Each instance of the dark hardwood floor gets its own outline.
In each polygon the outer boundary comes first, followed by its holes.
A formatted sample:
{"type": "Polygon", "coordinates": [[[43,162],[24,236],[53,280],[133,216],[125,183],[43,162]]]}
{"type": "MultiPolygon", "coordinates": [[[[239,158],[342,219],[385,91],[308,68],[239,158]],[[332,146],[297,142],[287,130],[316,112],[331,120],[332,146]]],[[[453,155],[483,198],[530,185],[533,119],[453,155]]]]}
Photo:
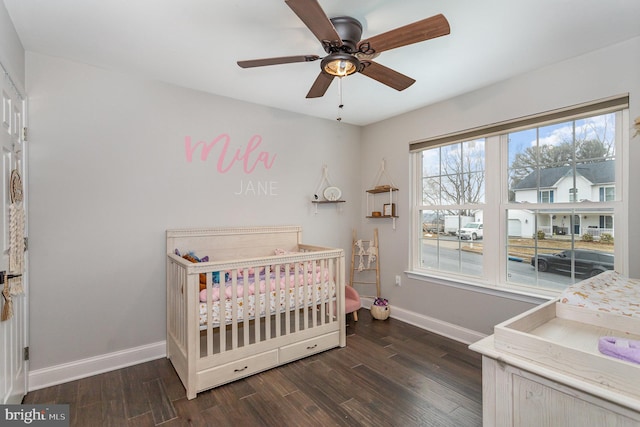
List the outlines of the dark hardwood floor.
{"type": "Polygon", "coordinates": [[[233,383],[200,393],[196,399],[186,400],[184,389],[170,362],[165,358],[28,393],[23,402],[30,404],[70,404],[71,426],[235,426],[482,426],[481,385],[481,357],[462,344],[396,320],[373,320],[367,309],[360,309],[358,322],[348,321],[346,347],[332,350],[261,373],[233,383]]]}

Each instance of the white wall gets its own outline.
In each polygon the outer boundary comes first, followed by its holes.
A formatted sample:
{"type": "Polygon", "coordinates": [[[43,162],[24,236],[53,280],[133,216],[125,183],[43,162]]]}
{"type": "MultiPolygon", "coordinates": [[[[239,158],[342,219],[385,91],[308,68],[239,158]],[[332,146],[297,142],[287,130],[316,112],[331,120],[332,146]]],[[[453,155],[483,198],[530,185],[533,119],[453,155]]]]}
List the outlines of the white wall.
{"type": "MultiPolygon", "coordinates": [[[[411,279],[404,277],[402,287],[394,287],[394,275],[400,274],[408,268],[410,218],[406,215],[409,204],[409,165],[408,144],[414,141],[445,134],[629,92],[631,120],[640,115],[640,38],[635,39],[565,61],[482,89],[381,122],[366,127],[363,131],[361,156],[363,192],[369,184],[373,167],[384,157],[387,161],[387,169],[399,188],[401,210],[395,231],[383,220],[360,220],[363,234],[377,226],[380,230],[382,285],[384,295],[396,307],[487,334],[491,333],[495,324],[531,306],[527,303],[411,279]]],[[[628,232],[630,254],[640,253],[640,223],[631,220],[628,232]]],[[[631,140],[629,158],[632,166],[640,161],[640,140],[631,140]]],[[[640,208],[640,192],[631,189],[629,196],[629,213],[637,212],[640,208]]],[[[640,183],[640,169],[631,167],[629,171],[629,183],[640,183]]],[[[640,263],[629,264],[631,277],[640,277],[640,263]]],[[[623,230],[617,229],[616,239],[622,238],[623,230]]],[[[618,153],[622,159],[627,153],[618,153]]]]}
{"type": "Polygon", "coordinates": [[[165,229],[178,227],[295,224],[303,226],[303,239],[309,243],[350,249],[352,225],[357,222],[360,196],[359,145],[360,127],[321,120],[140,79],[40,54],[27,53],[27,86],[30,104],[30,140],[31,368],[35,370],[165,340],[165,229]],[[327,163],[333,184],[342,188],[346,203],[319,206],[317,215],[310,199],[321,179],[322,165],[327,163]],[[223,133],[230,136],[230,150],[219,169],[218,162],[223,152],[221,142],[214,146],[206,163],[200,160],[199,151],[190,164],[185,155],[185,137],[210,142],[223,133]],[[237,162],[226,172],[237,149],[244,151],[255,134],[261,136],[261,145],[250,155],[249,170],[262,152],[264,157],[252,173],[245,173],[243,163],[237,162]],[[265,182],[271,187],[266,195],[256,191],[265,182]]]}
{"type": "Polygon", "coordinates": [[[14,83],[23,94],[24,92],[25,66],[25,53],[15,29],[3,2],[0,2],[0,62],[9,73],[14,83]]]}

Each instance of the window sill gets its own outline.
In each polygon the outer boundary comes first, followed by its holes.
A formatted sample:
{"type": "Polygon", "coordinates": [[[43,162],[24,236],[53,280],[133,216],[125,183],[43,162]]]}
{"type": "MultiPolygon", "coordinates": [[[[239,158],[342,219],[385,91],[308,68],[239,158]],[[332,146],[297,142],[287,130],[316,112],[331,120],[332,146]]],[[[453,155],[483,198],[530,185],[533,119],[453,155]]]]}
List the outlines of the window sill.
{"type": "Polygon", "coordinates": [[[494,296],[537,305],[548,301],[556,297],[558,294],[551,294],[535,293],[525,289],[498,287],[482,283],[473,283],[455,278],[440,275],[428,274],[423,272],[405,271],[408,277],[412,279],[465,290],[494,296]]]}

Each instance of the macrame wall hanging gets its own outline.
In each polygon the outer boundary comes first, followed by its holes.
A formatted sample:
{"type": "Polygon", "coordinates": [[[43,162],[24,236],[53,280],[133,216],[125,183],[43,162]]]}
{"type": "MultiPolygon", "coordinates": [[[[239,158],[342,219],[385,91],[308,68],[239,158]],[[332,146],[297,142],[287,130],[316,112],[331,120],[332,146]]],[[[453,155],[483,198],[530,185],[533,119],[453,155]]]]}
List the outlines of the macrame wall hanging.
{"type": "Polygon", "coordinates": [[[21,176],[18,170],[12,170],[9,185],[11,203],[9,209],[9,273],[5,276],[3,292],[4,304],[0,320],[5,321],[11,318],[13,313],[12,297],[23,294],[24,290],[22,279],[22,275],[24,270],[24,253],[25,249],[24,242],[25,217],[23,201],[23,192],[21,176]]]}

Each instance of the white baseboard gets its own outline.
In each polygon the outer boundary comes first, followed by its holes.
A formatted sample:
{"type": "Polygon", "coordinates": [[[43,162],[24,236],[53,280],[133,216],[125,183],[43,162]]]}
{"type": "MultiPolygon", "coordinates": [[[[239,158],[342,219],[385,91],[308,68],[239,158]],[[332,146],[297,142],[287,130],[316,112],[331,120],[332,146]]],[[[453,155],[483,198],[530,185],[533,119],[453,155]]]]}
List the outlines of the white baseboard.
{"type": "MultiPolygon", "coordinates": [[[[390,317],[394,318],[426,330],[466,344],[471,344],[487,336],[479,332],[475,331],[428,316],[400,308],[391,306],[390,317]]],[[[366,308],[370,307],[373,301],[372,299],[362,298],[362,306],[366,308]]]]}
{"type": "Polygon", "coordinates": [[[32,391],[51,386],[60,384],[133,365],[161,358],[166,356],[166,342],[162,341],[154,343],[120,351],[36,370],[30,371],[28,375],[28,391],[32,391]]]}
{"type": "MultiPolygon", "coordinates": [[[[93,357],[37,370],[30,371],[28,381],[28,391],[32,391],[47,387],[56,385],[110,371],[161,358],[166,356],[166,341],[161,341],[155,343],[93,357]]],[[[484,334],[427,316],[393,306],[391,310],[391,317],[429,331],[455,340],[466,344],[470,344],[484,338],[484,334]]],[[[368,308],[373,301],[363,297],[363,307],[368,308]]]]}

